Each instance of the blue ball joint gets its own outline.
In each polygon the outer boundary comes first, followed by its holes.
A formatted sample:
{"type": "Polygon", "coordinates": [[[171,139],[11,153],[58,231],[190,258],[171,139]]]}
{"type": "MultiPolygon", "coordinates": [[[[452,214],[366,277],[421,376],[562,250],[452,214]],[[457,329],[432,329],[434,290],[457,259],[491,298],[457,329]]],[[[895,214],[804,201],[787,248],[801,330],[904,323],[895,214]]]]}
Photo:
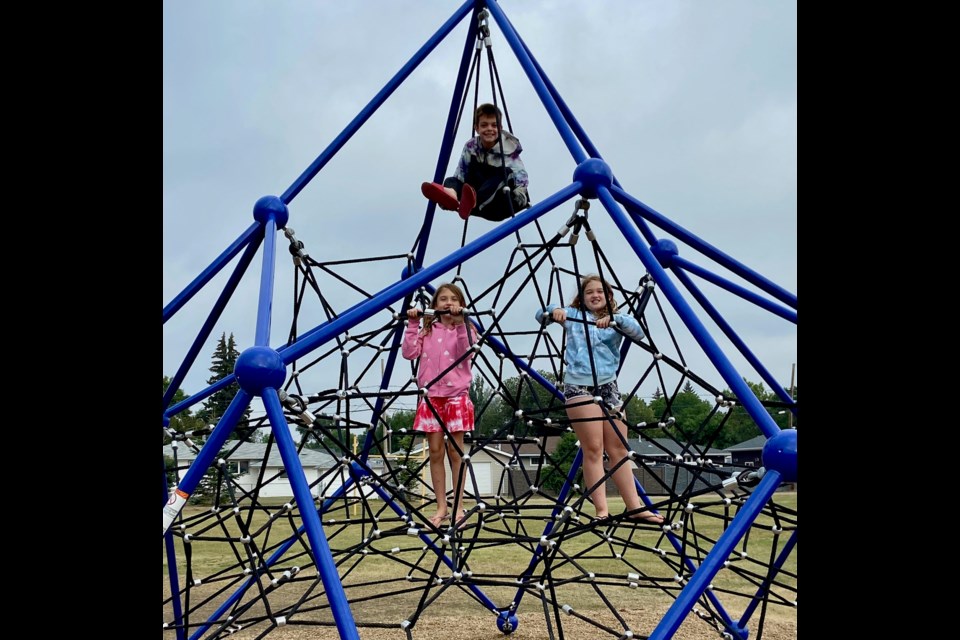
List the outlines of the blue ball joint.
{"type": "Polygon", "coordinates": [[[668,239],[661,239],[651,246],[651,250],[654,256],[663,268],[667,269],[672,266],[674,258],[679,255],[679,251],[677,245],[672,241],[668,239]]]}
{"type": "Polygon", "coordinates": [[[261,396],[264,389],[270,388],[279,389],[285,380],[286,374],[286,368],[279,354],[274,350],[265,346],[255,346],[247,349],[238,357],[234,371],[240,386],[244,391],[252,395],[261,396]]]}
{"type": "Polygon", "coordinates": [[[594,199],[598,197],[598,190],[601,186],[609,189],[613,183],[613,173],[608,164],[598,158],[589,158],[578,165],[575,170],[573,176],[573,180],[582,184],[580,194],[583,198],[594,199]]]}
{"type": "Polygon", "coordinates": [[[256,203],[253,211],[255,220],[260,223],[265,225],[270,219],[274,220],[278,229],[285,228],[289,218],[289,212],[288,208],[278,196],[263,196],[256,203]]]}
{"type": "Polygon", "coordinates": [[[797,429],[784,429],[766,441],[762,451],[762,460],[765,468],[779,472],[783,482],[792,483],[797,481],[797,429]]]}
{"type": "Polygon", "coordinates": [[[497,622],[498,629],[505,634],[509,634],[515,631],[518,627],[519,622],[517,617],[507,611],[503,611],[498,615],[497,622]]]}

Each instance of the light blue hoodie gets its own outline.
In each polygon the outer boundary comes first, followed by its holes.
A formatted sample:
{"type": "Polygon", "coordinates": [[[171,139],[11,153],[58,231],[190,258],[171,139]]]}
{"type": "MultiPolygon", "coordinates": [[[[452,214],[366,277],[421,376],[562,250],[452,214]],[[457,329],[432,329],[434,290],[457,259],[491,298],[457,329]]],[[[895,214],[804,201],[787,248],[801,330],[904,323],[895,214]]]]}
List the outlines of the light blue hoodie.
{"type": "MultiPolygon", "coordinates": [[[[588,311],[584,312],[572,307],[561,307],[566,311],[567,319],[565,326],[566,341],[564,355],[565,370],[563,383],[581,386],[595,386],[586,339],[588,334],[596,366],[596,384],[600,385],[615,381],[620,359],[620,346],[624,336],[613,328],[598,329],[594,324],[585,325],[582,321],[585,315],[589,322],[596,322],[595,316],[588,311]]],[[[633,339],[639,340],[645,336],[640,324],[630,315],[617,313],[613,315],[613,320],[622,332],[633,339]]],[[[536,320],[541,323],[552,322],[551,313],[560,306],[554,304],[536,312],[536,320]]]]}

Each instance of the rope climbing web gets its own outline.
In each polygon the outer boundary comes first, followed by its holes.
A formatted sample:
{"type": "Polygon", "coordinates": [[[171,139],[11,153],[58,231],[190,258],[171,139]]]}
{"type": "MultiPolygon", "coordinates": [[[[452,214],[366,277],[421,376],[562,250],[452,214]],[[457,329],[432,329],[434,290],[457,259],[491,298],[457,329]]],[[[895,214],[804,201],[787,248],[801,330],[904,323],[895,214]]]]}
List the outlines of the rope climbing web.
{"type": "MultiPolygon", "coordinates": [[[[717,291],[796,324],[796,298],[636,200],[617,182],[494,1],[465,3],[431,40],[439,41],[469,15],[466,53],[489,46],[491,16],[505,33],[577,161],[572,183],[470,240],[467,231],[448,255],[427,259],[435,204],[427,203],[423,225],[410,247],[387,255],[324,260],[323,239],[297,236],[288,205],[324,163],[318,161],[281,197],[265,196],[254,207],[255,224],[163,310],[165,323],[232,261],[236,266],[164,396],[164,636],[180,638],[285,637],[327,632],[343,638],[394,637],[409,640],[448,637],[452,611],[460,619],[485,619],[502,634],[520,634],[528,626],[547,638],[765,637],[770,615],[797,607],[797,494],[778,490],[796,482],[796,431],[782,424],[798,403],[739,338],[716,304],[717,291]],[[417,383],[418,361],[399,357],[409,308],[428,313],[437,286],[452,281],[465,295],[475,426],[460,449],[439,413],[434,415],[462,464],[442,488],[433,486],[426,437],[412,428],[415,410],[444,372],[422,387],[417,383]],[[223,309],[262,245],[265,265],[280,257],[274,246],[286,247],[292,269],[288,326],[281,346],[270,346],[272,269],[264,267],[254,346],[242,350],[234,373],[178,403],[172,400],[223,309]],[[537,313],[551,305],[567,306],[591,273],[608,283],[619,314],[643,329],[635,333],[613,324],[620,334],[618,398],[563,396],[569,333],[593,331],[593,321],[568,319],[562,326],[537,313]],[[583,448],[576,437],[586,414],[614,430],[599,480],[585,481],[583,448]],[[171,419],[233,384],[233,401],[216,423],[193,431],[173,428],[171,419]],[[753,387],[732,367],[714,335],[739,352],[763,382],[753,387]],[[736,433],[756,440],[763,456],[742,460],[728,448],[736,433]],[[617,495],[626,476],[643,503],[633,510],[617,495]],[[387,286],[371,285],[370,274],[397,274],[387,286]],[[686,246],[704,257],[709,269],[679,253],[686,246]],[[598,513],[599,493],[608,495],[609,513],[598,513]],[[445,505],[451,517],[438,523],[430,519],[445,505]],[[639,258],[628,263],[609,257],[627,252],[639,258]],[[453,511],[462,492],[464,510],[453,511]]],[[[436,172],[447,164],[472,73],[459,76],[436,172]]],[[[328,159],[366,118],[358,117],[322,155],[328,159]]],[[[505,105],[490,51],[491,91],[505,105]]],[[[404,68],[417,65],[433,47],[426,46],[404,68]]],[[[448,370],[466,364],[466,355],[449,363],[448,370]]],[[[366,107],[375,111],[389,91],[366,107]]]]}

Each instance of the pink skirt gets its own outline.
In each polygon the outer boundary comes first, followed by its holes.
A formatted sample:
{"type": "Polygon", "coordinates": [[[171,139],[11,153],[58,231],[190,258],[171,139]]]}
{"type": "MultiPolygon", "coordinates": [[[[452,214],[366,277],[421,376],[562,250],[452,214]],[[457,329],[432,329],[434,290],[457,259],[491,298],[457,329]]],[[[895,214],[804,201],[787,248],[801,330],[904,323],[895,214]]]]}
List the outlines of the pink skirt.
{"type": "Polygon", "coordinates": [[[474,406],[467,393],[453,398],[434,397],[420,400],[417,410],[414,423],[414,430],[428,433],[443,432],[440,422],[436,419],[438,415],[449,432],[474,431],[474,406]],[[436,413],[431,408],[431,404],[436,413]]]}

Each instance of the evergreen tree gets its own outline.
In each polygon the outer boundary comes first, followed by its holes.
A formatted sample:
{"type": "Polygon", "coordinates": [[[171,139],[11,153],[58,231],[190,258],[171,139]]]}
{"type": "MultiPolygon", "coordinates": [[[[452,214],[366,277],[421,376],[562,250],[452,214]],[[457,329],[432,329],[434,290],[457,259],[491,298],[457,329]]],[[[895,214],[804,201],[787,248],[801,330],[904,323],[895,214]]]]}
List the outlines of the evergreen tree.
{"type": "MultiPolygon", "coordinates": [[[[213,384],[233,373],[240,354],[236,347],[235,339],[232,332],[228,339],[223,332],[215,348],[210,369],[213,375],[207,380],[207,384],[213,384]]],[[[224,414],[235,396],[240,389],[238,383],[235,382],[215,393],[206,400],[203,410],[198,412],[198,416],[207,423],[216,424],[224,414]]],[[[248,405],[231,435],[229,439],[239,439],[246,436],[249,429],[251,410],[248,405]]]]}

